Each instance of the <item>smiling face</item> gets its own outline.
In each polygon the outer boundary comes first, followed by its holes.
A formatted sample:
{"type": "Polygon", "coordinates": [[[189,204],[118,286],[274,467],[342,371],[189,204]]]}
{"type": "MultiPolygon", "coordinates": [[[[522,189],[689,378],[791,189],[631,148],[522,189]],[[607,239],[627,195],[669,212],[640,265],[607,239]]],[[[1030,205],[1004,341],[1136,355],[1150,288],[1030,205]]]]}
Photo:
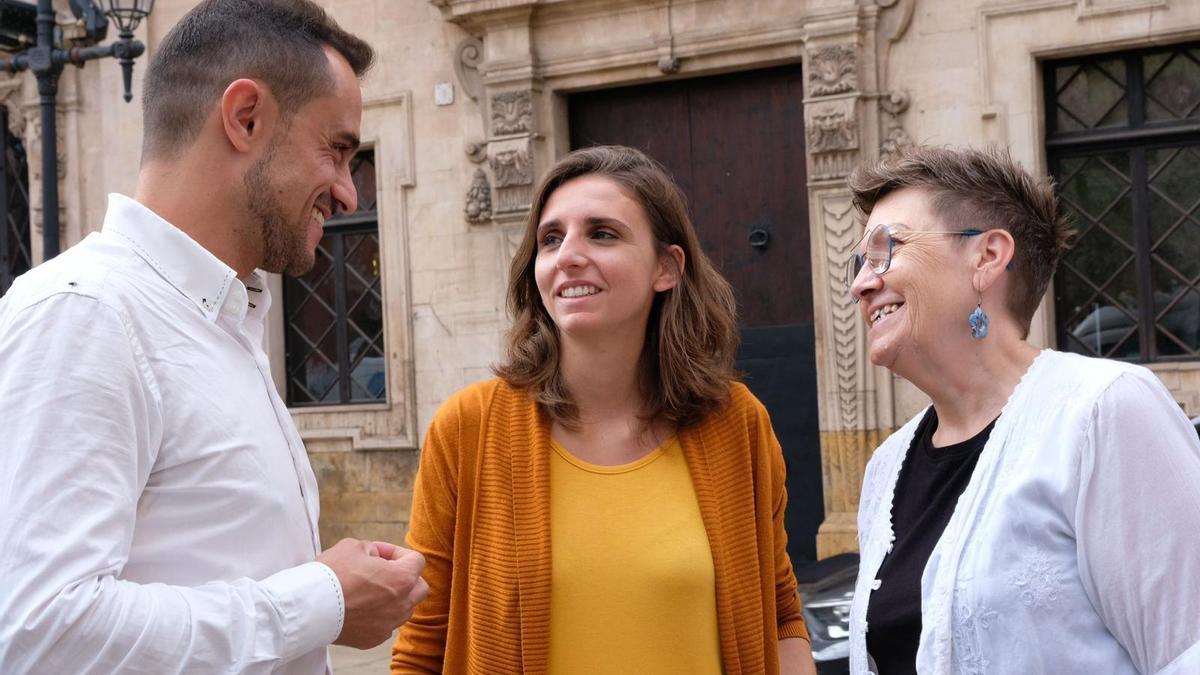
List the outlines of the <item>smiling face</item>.
{"type": "Polygon", "coordinates": [[[336,211],[353,212],[357,206],[357,194],[349,172],[349,164],[358,146],[362,111],[361,94],[358,81],[348,62],[333,49],[325,49],[334,86],[332,90],[303,104],[277,133],[263,154],[244,176],[245,194],[249,210],[261,232],[263,248],[262,270],[295,276],[308,272],[315,260],[315,250],[323,235],[324,222],[336,211]]]}
{"type": "Polygon", "coordinates": [[[534,274],[541,302],[562,335],[598,334],[612,336],[634,334],[643,337],[656,293],[675,287],[682,264],[682,250],[673,245],[663,254],[653,236],[650,223],[642,206],[614,181],[600,175],[587,175],[569,180],[556,189],[547,200],[538,223],[534,274]]]}
{"type": "Polygon", "coordinates": [[[872,362],[903,375],[931,356],[958,342],[967,334],[966,319],[976,302],[967,252],[960,237],[927,233],[963,229],[953,224],[944,223],[932,212],[930,194],[917,188],[906,188],[890,193],[874,205],[865,229],[867,233],[884,223],[895,226],[891,267],[881,276],[865,268],[854,281],[851,292],[859,301],[860,314],[868,327],[869,354],[872,362]]]}

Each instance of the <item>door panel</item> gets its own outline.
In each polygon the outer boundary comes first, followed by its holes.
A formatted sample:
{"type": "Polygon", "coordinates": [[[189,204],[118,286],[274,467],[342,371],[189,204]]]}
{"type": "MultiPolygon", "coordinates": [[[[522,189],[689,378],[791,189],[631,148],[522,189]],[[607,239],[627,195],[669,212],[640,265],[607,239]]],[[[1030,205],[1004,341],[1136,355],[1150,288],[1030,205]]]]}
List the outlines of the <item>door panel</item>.
{"type": "Polygon", "coordinates": [[[816,387],[802,100],[804,83],[797,65],[734,74],[576,94],[568,98],[571,147],[606,143],[630,145],[641,149],[668,167],[685,194],[704,250],[733,286],[737,297],[742,343],[736,363],[747,385],[767,407],[788,464],[788,511],[789,551],[797,564],[816,559],[815,537],[823,512],[816,387]]]}

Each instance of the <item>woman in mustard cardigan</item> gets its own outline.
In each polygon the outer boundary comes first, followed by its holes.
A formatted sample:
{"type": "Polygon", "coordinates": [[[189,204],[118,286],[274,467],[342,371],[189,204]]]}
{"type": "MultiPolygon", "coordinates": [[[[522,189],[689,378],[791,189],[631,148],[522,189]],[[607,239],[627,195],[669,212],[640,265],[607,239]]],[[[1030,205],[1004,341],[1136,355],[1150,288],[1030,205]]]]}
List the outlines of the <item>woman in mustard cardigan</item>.
{"type": "Polygon", "coordinates": [[[746,388],[732,379],[737,337],[732,290],[703,255],[677,186],[661,166],[634,149],[611,146],[577,150],[558,162],[542,181],[511,269],[508,296],[514,323],[498,378],[473,385],[452,396],[436,414],[425,440],[415,487],[408,545],[425,555],[430,596],[401,629],[393,650],[392,673],[714,673],[815,673],[786,544],[784,462],[766,411],[746,388]]]}

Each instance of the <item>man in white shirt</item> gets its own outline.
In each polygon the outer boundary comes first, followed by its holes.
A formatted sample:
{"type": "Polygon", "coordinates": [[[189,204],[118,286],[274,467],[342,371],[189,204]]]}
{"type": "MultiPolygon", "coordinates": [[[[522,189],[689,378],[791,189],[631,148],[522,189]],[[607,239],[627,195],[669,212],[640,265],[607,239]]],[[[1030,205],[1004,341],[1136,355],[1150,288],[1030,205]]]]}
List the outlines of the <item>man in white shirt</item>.
{"type": "Polygon", "coordinates": [[[0,673],[327,672],[330,642],[364,648],[385,641],[427,592],[421,555],[387,543],[346,540],[320,552],[316,482],[300,438],[273,384],[261,339],[270,300],[260,271],[300,274],[310,268],[325,219],[338,210],[354,211],[357,195],[347,167],[357,147],[362,106],[358,79],[374,60],[370,46],[339,28],[310,0],[205,0],[183,18],[159,46],[146,74],[144,158],[134,199],[113,194],[102,231],[20,278],[0,303],[0,673]]]}

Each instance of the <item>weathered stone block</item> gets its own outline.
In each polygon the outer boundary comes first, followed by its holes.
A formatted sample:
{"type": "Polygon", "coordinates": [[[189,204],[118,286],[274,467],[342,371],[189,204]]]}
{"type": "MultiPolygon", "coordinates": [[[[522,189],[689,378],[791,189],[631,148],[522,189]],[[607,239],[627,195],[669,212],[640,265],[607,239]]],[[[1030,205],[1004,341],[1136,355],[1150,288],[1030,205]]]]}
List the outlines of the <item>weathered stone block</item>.
{"type": "Polygon", "coordinates": [[[408,520],[411,508],[412,492],[378,492],[322,493],[321,498],[322,519],[332,523],[392,523],[408,520]]]}
{"type": "Polygon", "coordinates": [[[418,453],[413,450],[399,450],[397,451],[383,451],[370,453],[370,490],[378,492],[386,492],[390,491],[411,493],[418,465],[418,453]]]}
{"type": "Polygon", "coordinates": [[[362,492],[369,488],[368,454],[360,452],[316,452],[309,455],[310,462],[318,481],[320,492],[323,496],[328,493],[362,492]]]}
{"type": "Polygon", "coordinates": [[[400,545],[404,545],[404,538],[408,525],[407,521],[395,523],[335,523],[321,524],[321,539],[323,548],[328,548],[344,538],[351,538],[374,541],[382,541],[400,545]]]}

